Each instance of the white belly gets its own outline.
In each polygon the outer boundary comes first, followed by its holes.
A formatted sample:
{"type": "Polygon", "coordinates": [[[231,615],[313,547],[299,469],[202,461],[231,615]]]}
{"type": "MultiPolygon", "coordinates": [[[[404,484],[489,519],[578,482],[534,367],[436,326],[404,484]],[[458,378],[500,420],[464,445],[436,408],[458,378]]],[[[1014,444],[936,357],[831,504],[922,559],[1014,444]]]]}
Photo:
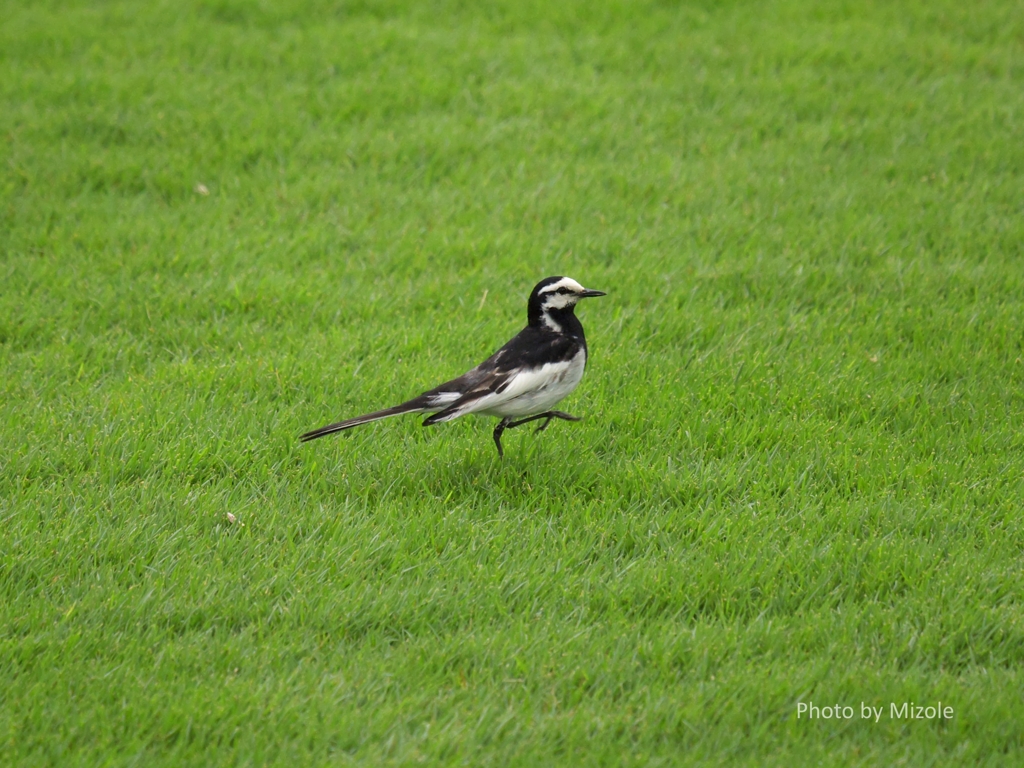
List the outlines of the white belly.
{"type": "Polygon", "coordinates": [[[554,364],[547,364],[537,371],[520,374],[509,386],[511,397],[478,412],[501,417],[510,416],[516,417],[534,415],[547,411],[571,393],[579,384],[583,376],[586,360],[586,354],[581,350],[571,361],[554,364]]]}

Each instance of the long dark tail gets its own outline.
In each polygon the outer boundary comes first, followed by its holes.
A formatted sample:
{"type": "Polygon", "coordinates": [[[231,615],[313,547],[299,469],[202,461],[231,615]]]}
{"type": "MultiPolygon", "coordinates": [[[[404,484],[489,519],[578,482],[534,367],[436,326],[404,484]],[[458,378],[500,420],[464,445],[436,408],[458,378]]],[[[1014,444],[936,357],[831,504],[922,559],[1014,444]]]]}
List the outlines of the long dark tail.
{"type": "Polygon", "coordinates": [[[423,404],[417,399],[389,408],[328,425],[301,435],[300,440],[304,442],[349,429],[360,425],[403,414],[423,411],[423,404]]]}

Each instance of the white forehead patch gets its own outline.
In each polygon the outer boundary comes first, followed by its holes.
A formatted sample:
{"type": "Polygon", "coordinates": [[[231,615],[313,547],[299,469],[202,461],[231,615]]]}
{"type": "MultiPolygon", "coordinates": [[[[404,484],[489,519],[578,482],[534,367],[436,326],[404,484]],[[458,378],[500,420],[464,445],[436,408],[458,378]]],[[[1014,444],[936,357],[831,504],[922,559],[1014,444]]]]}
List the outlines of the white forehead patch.
{"type": "Polygon", "coordinates": [[[570,278],[565,277],[560,280],[548,286],[541,290],[542,300],[542,307],[547,310],[558,309],[574,306],[580,299],[582,294],[585,290],[582,285],[570,278]]]}
{"type": "Polygon", "coordinates": [[[566,288],[575,293],[582,293],[585,289],[578,282],[568,277],[563,277],[562,279],[541,289],[540,293],[544,294],[556,291],[562,288],[566,288]]]}

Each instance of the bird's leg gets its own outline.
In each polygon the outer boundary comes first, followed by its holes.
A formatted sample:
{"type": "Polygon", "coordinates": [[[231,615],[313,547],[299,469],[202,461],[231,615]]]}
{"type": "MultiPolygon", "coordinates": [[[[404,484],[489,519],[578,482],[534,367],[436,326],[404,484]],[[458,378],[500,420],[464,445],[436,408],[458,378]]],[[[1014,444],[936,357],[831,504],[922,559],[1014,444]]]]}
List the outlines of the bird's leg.
{"type": "Polygon", "coordinates": [[[573,422],[582,420],[583,417],[579,417],[568,414],[564,412],[558,411],[551,411],[550,414],[553,418],[557,418],[563,420],[569,421],[573,421],[573,422]]]}
{"type": "Polygon", "coordinates": [[[535,431],[539,432],[545,429],[553,418],[570,421],[579,421],[583,417],[576,417],[560,411],[549,411],[543,413],[521,419],[516,421],[512,421],[506,425],[506,428],[513,428],[540,419],[546,419],[544,423],[535,431]]]}
{"type": "Polygon", "coordinates": [[[547,428],[552,419],[558,418],[559,419],[569,421],[578,421],[582,420],[582,417],[576,417],[560,411],[551,411],[546,414],[547,418],[544,422],[535,432],[540,432],[547,428]]]}
{"type": "Polygon", "coordinates": [[[493,434],[494,439],[500,459],[503,459],[503,451],[501,443],[501,436],[503,432],[509,425],[511,421],[511,417],[506,417],[500,420],[495,428],[493,434]]]}
{"type": "Polygon", "coordinates": [[[550,411],[524,418],[515,421],[510,417],[506,417],[501,420],[495,428],[494,433],[494,439],[498,450],[499,456],[503,458],[503,451],[500,440],[501,436],[505,429],[513,428],[540,419],[545,419],[545,421],[535,432],[539,432],[546,428],[552,419],[559,419],[569,421],[579,421],[583,417],[578,417],[559,411],[550,411]]]}

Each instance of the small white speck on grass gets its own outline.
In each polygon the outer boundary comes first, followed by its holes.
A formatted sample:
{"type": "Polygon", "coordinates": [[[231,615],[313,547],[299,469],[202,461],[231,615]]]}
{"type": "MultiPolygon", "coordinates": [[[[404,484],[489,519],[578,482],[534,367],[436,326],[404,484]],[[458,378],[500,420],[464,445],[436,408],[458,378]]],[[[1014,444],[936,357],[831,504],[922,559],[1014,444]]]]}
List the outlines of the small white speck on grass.
{"type": "Polygon", "coordinates": [[[210,193],[208,188],[202,183],[197,183],[194,189],[197,194],[204,196],[208,196],[210,193]]]}
{"type": "Polygon", "coordinates": [[[878,363],[879,358],[877,354],[873,355],[869,355],[868,360],[872,363],[878,363]]]}
{"type": "Polygon", "coordinates": [[[236,516],[232,513],[228,512],[226,515],[228,521],[232,524],[237,524],[241,527],[244,527],[244,523],[238,521],[236,516]]]}

